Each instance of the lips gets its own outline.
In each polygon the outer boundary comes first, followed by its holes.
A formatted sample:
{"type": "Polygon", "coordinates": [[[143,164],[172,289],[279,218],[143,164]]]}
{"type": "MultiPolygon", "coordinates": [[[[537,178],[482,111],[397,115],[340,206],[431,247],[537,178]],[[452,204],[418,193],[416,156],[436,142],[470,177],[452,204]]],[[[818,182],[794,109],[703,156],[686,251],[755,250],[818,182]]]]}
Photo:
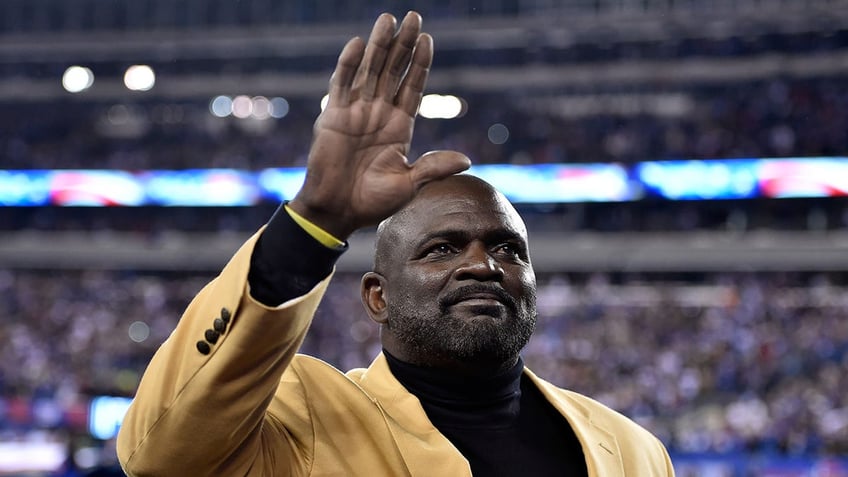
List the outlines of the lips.
{"type": "Polygon", "coordinates": [[[491,304],[494,302],[499,303],[503,303],[500,297],[493,294],[489,294],[475,293],[470,295],[466,296],[459,300],[456,304],[462,303],[477,304],[491,304]]]}
{"type": "Polygon", "coordinates": [[[440,301],[440,305],[444,308],[459,304],[489,306],[497,305],[501,304],[515,311],[516,307],[515,299],[501,288],[483,285],[470,285],[465,287],[459,288],[447,293],[440,301]]]}

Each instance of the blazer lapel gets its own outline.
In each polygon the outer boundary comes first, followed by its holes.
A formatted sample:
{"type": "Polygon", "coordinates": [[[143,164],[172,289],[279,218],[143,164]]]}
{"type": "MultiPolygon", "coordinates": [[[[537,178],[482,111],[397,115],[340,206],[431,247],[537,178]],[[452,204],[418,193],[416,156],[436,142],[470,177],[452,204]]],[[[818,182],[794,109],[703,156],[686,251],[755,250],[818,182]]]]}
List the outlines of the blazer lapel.
{"type": "Polygon", "coordinates": [[[443,434],[438,431],[431,423],[417,398],[406,390],[397,380],[391,372],[382,352],[361,375],[359,384],[381,409],[411,476],[447,475],[452,476],[471,476],[470,466],[468,462],[443,434]]]}
{"type": "Polygon", "coordinates": [[[542,392],[547,399],[568,421],[582,445],[583,451],[586,458],[589,477],[624,477],[623,461],[616,438],[613,433],[599,426],[593,422],[589,411],[580,404],[571,399],[559,388],[541,379],[525,367],[525,372],[542,392]]]}
{"type": "MultiPolygon", "coordinates": [[[[384,356],[380,353],[368,369],[359,376],[359,384],[377,404],[385,416],[388,427],[406,464],[411,476],[445,475],[456,476],[471,476],[470,466],[467,461],[443,434],[435,428],[427,417],[417,398],[406,390],[392,374],[384,356]]],[[[541,379],[525,367],[525,372],[542,392],[545,397],[568,421],[582,445],[590,477],[624,477],[623,460],[614,434],[593,422],[589,411],[557,387],[541,379]]]]}

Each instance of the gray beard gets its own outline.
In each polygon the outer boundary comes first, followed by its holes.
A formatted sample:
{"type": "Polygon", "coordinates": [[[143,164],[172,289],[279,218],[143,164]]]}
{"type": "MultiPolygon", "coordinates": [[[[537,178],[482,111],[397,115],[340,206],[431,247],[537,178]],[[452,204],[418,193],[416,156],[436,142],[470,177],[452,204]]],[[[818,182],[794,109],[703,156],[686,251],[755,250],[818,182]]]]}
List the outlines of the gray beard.
{"type": "Polygon", "coordinates": [[[388,304],[388,314],[387,329],[395,336],[397,340],[406,344],[415,364],[424,365],[452,360],[464,362],[498,365],[513,363],[529,340],[536,327],[537,315],[533,299],[525,309],[521,309],[515,314],[509,314],[506,318],[486,320],[471,320],[458,318],[448,314],[438,316],[422,317],[420,310],[411,309],[405,300],[399,300],[405,303],[394,305],[388,304]]]}

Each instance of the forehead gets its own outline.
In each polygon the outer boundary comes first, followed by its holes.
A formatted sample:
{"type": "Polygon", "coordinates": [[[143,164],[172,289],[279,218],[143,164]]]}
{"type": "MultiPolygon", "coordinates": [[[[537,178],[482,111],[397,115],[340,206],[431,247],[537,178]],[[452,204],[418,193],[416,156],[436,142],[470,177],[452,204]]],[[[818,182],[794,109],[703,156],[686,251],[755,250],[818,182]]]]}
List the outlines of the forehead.
{"type": "Polygon", "coordinates": [[[514,208],[503,195],[492,189],[482,187],[476,184],[464,187],[436,187],[424,189],[403,212],[398,224],[398,231],[408,239],[444,230],[463,231],[472,234],[494,231],[501,232],[507,231],[526,239],[526,229],[522,220],[514,208]]]}

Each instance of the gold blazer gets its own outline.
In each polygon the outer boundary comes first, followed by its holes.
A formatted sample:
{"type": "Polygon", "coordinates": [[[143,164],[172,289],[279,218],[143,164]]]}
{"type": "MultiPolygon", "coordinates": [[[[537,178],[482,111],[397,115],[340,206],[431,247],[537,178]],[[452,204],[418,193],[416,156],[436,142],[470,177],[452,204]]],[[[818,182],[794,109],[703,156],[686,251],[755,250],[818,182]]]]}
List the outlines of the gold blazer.
{"type": "MultiPolygon", "coordinates": [[[[173,332],[156,353],[144,375],[118,436],[118,455],[129,476],[187,477],[296,476],[471,476],[469,464],[456,448],[431,424],[416,397],[408,392],[391,374],[384,356],[379,355],[367,369],[355,369],[345,373],[317,359],[296,353],[331,277],[326,278],[307,294],[270,309],[250,298],[246,275],[257,233],[236,253],[224,270],[195,297],[173,332]]],[[[573,428],[583,448],[590,477],[673,476],[672,464],[664,447],[653,435],[622,415],[585,396],[555,386],[524,370],[573,428]]]]}

